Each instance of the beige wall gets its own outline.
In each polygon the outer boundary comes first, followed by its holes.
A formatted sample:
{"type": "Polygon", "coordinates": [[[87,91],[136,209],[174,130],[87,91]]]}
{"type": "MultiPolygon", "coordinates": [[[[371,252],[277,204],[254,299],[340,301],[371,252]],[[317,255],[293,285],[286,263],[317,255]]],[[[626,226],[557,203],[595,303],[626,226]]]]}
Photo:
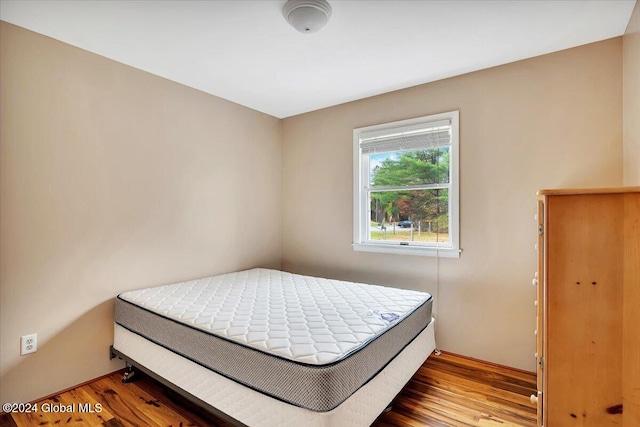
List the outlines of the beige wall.
{"type": "Polygon", "coordinates": [[[623,39],[623,105],[624,123],[623,127],[624,143],[624,185],[640,185],[640,2],[637,2],[623,39]]]}
{"type": "Polygon", "coordinates": [[[530,283],[536,268],[535,231],[536,191],[543,188],[610,186],[622,185],[622,39],[617,38],[297,116],[283,120],[282,209],[283,237],[283,269],[292,271],[429,291],[437,298],[437,343],[441,349],[534,371],[535,290],[530,283]],[[352,129],[359,127],[420,116],[460,109],[461,245],[464,251],[459,259],[438,259],[427,257],[364,253],[352,251],[352,129]]]}
{"type": "Polygon", "coordinates": [[[0,182],[0,298],[1,350],[0,402],[19,402],[40,397],[115,370],[123,365],[108,360],[108,347],[112,343],[113,297],[126,290],[256,266],[280,268],[280,206],[281,120],[271,117],[2,22],[0,26],[0,182]],[[38,332],[39,349],[36,354],[19,356],[19,336],[38,332]]]}

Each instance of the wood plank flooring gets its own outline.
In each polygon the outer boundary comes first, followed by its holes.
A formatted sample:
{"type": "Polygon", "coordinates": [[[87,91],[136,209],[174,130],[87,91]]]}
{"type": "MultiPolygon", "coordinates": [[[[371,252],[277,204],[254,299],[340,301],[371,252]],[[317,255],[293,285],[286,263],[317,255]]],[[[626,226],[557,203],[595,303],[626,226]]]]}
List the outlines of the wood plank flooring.
{"type": "MultiPolygon", "coordinates": [[[[372,426],[379,427],[442,427],[495,426],[534,427],[536,423],[536,408],[528,401],[536,386],[536,375],[445,353],[439,356],[432,355],[420,369],[395,400],[392,411],[381,415],[372,426]]],[[[95,409],[99,403],[102,408],[101,412],[70,412],[18,414],[0,414],[0,427],[47,426],[91,426],[124,427],[193,426],[230,427],[229,424],[169,393],[159,384],[148,377],[142,375],[138,381],[128,384],[121,383],[121,373],[115,373],[41,401],[37,404],[70,405],[88,404],[95,409]]]]}

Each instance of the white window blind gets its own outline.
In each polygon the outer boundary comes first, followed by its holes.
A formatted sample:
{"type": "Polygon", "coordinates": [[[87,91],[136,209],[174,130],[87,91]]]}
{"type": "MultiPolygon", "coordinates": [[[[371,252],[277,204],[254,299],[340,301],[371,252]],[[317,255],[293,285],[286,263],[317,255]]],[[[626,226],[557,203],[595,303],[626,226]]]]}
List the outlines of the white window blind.
{"type": "Polygon", "coordinates": [[[411,151],[429,148],[445,147],[451,145],[451,124],[450,120],[446,120],[436,122],[423,124],[419,126],[408,126],[404,128],[395,129],[393,134],[389,134],[389,132],[384,130],[380,131],[364,132],[360,135],[360,147],[362,155],[406,151],[411,151]]]}

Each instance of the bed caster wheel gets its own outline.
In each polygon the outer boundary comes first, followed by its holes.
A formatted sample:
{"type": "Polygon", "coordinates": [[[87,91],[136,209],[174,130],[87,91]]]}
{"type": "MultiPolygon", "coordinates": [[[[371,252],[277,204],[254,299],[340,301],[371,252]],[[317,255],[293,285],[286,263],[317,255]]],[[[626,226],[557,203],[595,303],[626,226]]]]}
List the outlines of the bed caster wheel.
{"type": "Polygon", "coordinates": [[[129,367],[127,371],[124,374],[122,379],[122,383],[130,383],[136,380],[138,378],[135,374],[135,370],[131,367],[129,367]]]}

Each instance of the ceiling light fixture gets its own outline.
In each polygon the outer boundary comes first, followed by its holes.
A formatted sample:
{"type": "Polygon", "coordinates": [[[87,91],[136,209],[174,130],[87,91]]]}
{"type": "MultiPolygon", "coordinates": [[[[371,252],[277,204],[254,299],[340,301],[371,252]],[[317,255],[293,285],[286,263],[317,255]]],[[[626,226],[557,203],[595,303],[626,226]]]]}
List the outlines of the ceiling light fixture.
{"type": "Polygon", "coordinates": [[[325,0],[288,0],[283,7],[283,14],[288,23],[301,33],[312,33],[316,32],[326,25],[332,13],[332,9],[329,3],[325,0]]]}

